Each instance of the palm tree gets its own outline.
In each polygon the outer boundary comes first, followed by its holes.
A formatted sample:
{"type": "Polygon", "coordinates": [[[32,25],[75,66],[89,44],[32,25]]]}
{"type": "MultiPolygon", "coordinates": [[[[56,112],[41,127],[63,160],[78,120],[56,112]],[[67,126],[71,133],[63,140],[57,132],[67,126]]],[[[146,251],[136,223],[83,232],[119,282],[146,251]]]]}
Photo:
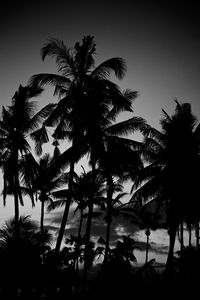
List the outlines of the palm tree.
{"type": "Polygon", "coordinates": [[[118,240],[116,247],[112,250],[112,259],[114,260],[118,263],[125,263],[130,264],[130,262],[135,262],[137,261],[135,256],[133,252],[134,250],[134,249],[138,248],[137,243],[134,239],[129,236],[131,235],[123,235],[122,237],[122,241],[118,240]]]}
{"type": "Polygon", "coordinates": [[[196,197],[198,194],[197,176],[199,168],[199,133],[200,125],[197,126],[197,121],[191,111],[191,105],[187,103],[180,104],[177,100],[175,112],[171,117],[163,110],[164,117],[161,121],[162,131],[160,132],[152,128],[146,128],[144,132],[145,136],[145,144],[148,150],[148,156],[149,164],[143,169],[135,182],[134,188],[140,187],[134,194],[131,201],[142,204],[153,201],[157,201],[160,205],[164,203],[166,210],[168,224],[169,228],[170,244],[166,268],[167,272],[171,270],[173,263],[173,250],[178,226],[184,218],[189,216],[199,220],[199,204],[196,197]]]}
{"type": "Polygon", "coordinates": [[[144,230],[144,232],[146,236],[146,255],[145,264],[149,263],[148,262],[149,243],[149,239],[151,234],[151,230],[155,230],[159,228],[166,228],[166,224],[165,215],[163,208],[158,205],[157,201],[153,201],[146,204],[141,207],[134,207],[134,205],[128,202],[120,207],[119,206],[119,210],[120,214],[127,218],[129,218],[133,224],[138,225],[139,229],[144,230]]]}
{"type": "MultiPolygon", "coordinates": [[[[143,167],[143,164],[141,158],[143,147],[142,143],[125,137],[127,135],[143,129],[146,125],[145,120],[139,117],[133,117],[127,120],[121,122],[115,123],[118,113],[114,106],[102,119],[97,128],[90,131],[90,135],[85,137],[88,139],[88,145],[90,157],[89,161],[92,167],[92,158],[96,162],[95,165],[102,173],[105,178],[107,187],[107,197],[106,201],[107,213],[107,226],[107,234],[106,249],[105,262],[107,259],[109,244],[109,239],[110,225],[112,221],[112,217],[111,217],[113,205],[113,195],[115,191],[115,178],[119,178],[121,182],[131,178],[143,167]]],[[[92,216],[92,202],[91,204],[91,218],[92,216]]],[[[131,98],[130,94],[125,95],[131,98]]]]}
{"type": "Polygon", "coordinates": [[[67,181],[66,174],[62,172],[61,168],[57,162],[57,157],[53,156],[52,158],[49,154],[46,154],[38,160],[38,163],[35,159],[30,153],[26,158],[26,163],[23,170],[23,182],[25,186],[29,187],[36,195],[36,199],[40,199],[41,204],[40,230],[42,234],[44,231],[44,212],[45,204],[54,204],[53,200],[58,199],[63,197],[63,193],[66,193],[66,189],[57,190],[65,185],[66,185],[67,181]]]}
{"type": "MultiPolygon", "coordinates": [[[[44,118],[46,118],[54,106],[51,103],[36,113],[36,101],[30,101],[31,98],[41,95],[42,89],[38,87],[32,87],[26,86],[24,87],[20,85],[19,89],[13,96],[11,105],[7,109],[3,107],[2,112],[2,118],[0,121],[0,133],[1,155],[1,166],[3,170],[4,178],[3,198],[5,203],[7,194],[14,194],[15,212],[15,221],[17,222],[19,218],[19,200],[22,206],[23,204],[22,191],[20,185],[20,168],[26,154],[30,152],[31,147],[27,140],[27,139],[39,126],[44,118]]],[[[45,136],[40,136],[41,140],[45,139],[45,136]]]]}
{"type": "MultiPolygon", "coordinates": [[[[105,180],[100,171],[96,170],[95,173],[95,190],[92,190],[93,182],[93,173],[90,169],[87,173],[83,167],[83,172],[79,175],[75,173],[73,177],[72,196],[72,201],[78,204],[74,212],[75,214],[77,210],[80,210],[80,219],[77,238],[76,248],[76,252],[79,253],[79,241],[81,242],[82,238],[81,237],[83,218],[87,217],[87,227],[88,225],[88,218],[91,226],[91,221],[89,218],[89,214],[84,214],[83,212],[88,207],[92,197],[93,199],[93,205],[99,205],[104,200],[103,196],[105,192],[105,180]]],[[[49,210],[62,206],[66,203],[66,197],[65,199],[66,194],[62,193],[63,195],[63,199],[57,200],[50,204],[48,207],[49,210]]],[[[78,256],[77,260],[76,267],[78,264],[78,256]]],[[[93,212],[92,217],[95,215],[93,212]]]]}
{"type": "MultiPolygon", "coordinates": [[[[107,183],[107,202],[109,207],[112,201],[113,191],[113,180],[114,176],[122,178],[135,172],[135,169],[142,167],[141,159],[138,153],[141,147],[141,143],[121,137],[131,133],[133,133],[141,127],[145,126],[145,121],[141,118],[137,117],[133,117],[125,121],[120,122],[116,124],[113,124],[119,112],[113,106],[99,121],[97,125],[88,129],[85,139],[88,145],[89,159],[89,163],[91,166],[93,174],[95,174],[95,169],[99,168],[103,173],[107,183]]],[[[86,230],[86,249],[85,254],[87,257],[87,243],[90,239],[91,224],[93,213],[93,200],[92,197],[89,204],[88,219],[86,230]]],[[[109,242],[110,222],[108,222],[107,232],[108,236],[106,247],[106,255],[105,260],[107,257],[109,246],[109,242]]],[[[131,93],[126,96],[131,98],[131,93]]],[[[92,181],[95,182],[95,177],[92,181]]]]}
{"type": "MultiPolygon", "coordinates": [[[[108,78],[113,71],[118,79],[123,78],[126,68],[124,60],[118,57],[109,59],[105,61],[96,68],[94,64],[94,56],[96,49],[93,36],[85,36],[82,41],[82,44],[76,43],[74,48],[67,48],[63,42],[57,39],[50,39],[48,43],[41,50],[43,60],[48,55],[56,58],[59,75],[55,74],[38,74],[33,76],[30,81],[32,86],[42,86],[49,84],[55,86],[55,94],[58,94],[61,98],[56,107],[53,113],[44,125],[57,126],[53,136],[57,139],[67,139],[71,141],[73,151],[70,158],[70,175],[68,197],[65,208],[58,238],[56,248],[56,253],[60,252],[59,251],[67,219],[72,196],[72,189],[74,169],[74,165],[80,156],[85,154],[87,151],[84,146],[80,146],[86,131],[88,136],[90,135],[89,131],[98,125],[102,117],[108,110],[110,106],[114,106],[116,111],[124,110],[131,111],[131,99],[125,96],[120,90],[117,85],[110,81],[108,78]]],[[[95,170],[95,160],[92,153],[92,169],[95,170]]],[[[132,98],[136,96],[136,93],[132,93],[132,98]]]]}
{"type": "MultiPolygon", "coordinates": [[[[107,225],[106,230],[106,238],[104,243],[104,239],[101,238],[100,241],[102,241],[105,246],[104,262],[105,264],[108,260],[108,257],[110,249],[109,245],[110,241],[110,236],[111,226],[113,219],[113,215],[119,216],[119,209],[122,204],[123,203],[119,200],[122,198],[127,195],[127,193],[123,193],[122,190],[123,189],[122,185],[115,182],[115,184],[113,181],[112,194],[112,200],[109,196],[109,192],[107,191],[107,197],[104,197],[100,204],[102,210],[106,212],[105,213],[104,219],[107,225]],[[114,193],[118,193],[117,196],[113,197],[114,195],[114,193]]],[[[108,190],[110,187],[108,188],[107,186],[106,190],[108,190]]]]}
{"type": "Polygon", "coordinates": [[[105,193],[105,180],[101,173],[97,170],[96,169],[95,180],[95,190],[93,191],[94,195],[91,194],[91,189],[92,185],[93,175],[92,171],[90,171],[86,172],[83,167],[83,172],[76,179],[73,191],[74,196],[74,200],[78,203],[77,207],[74,211],[80,210],[80,220],[78,234],[78,240],[81,235],[82,224],[84,215],[83,212],[88,206],[90,201],[91,201],[91,197],[94,197],[94,204],[98,205],[102,202],[104,191],[105,193]]]}

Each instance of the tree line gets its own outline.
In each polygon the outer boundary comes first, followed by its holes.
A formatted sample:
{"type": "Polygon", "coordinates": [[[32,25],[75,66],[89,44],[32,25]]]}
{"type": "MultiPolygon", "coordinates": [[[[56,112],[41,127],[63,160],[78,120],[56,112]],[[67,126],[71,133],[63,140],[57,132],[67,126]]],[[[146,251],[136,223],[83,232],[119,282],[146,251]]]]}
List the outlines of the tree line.
{"type": "MultiPolygon", "coordinates": [[[[137,92],[130,89],[123,91],[109,78],[112,73],[120,80],[125,76],[126,66],[124,59],[117,57],[106,60],[96,67],[95,63],[96,45],[93,36],[84,36],[81,42],[77,42],[73,47],[67,47],[62,40],[51,38],[41,50],[42,61],[48,56],[55,58],[58,70],[56,74],[43,73],[34,75],[30,78],[27,86],[20,86],[12,98],[11,105],[2,108],[0,123],[0,159],[3,176],[3,200],[5,205],[7,195],[13,195],[15,212],[14,219],[6,223],[0,232],[0,245],[1,259],[20,256],[25,269],[29,263],[33,267],[45,265],[46,270],[50,271],[50,266],[69,265],[74,271],[78,271],[80,260],[84,263],[82,279],[84,286],[95,255],[103,255],[103,264],[104,268],[115,263],[129,264],[136,259],[132,251],[136,246],[135,240],[128,236],[118,242],[115,248],[110,248],[110,238],[113,216],[121,214],[129,218],[145,231],[147,241],[146,264],[148,260],[148,254],[150,230],[164,226],[169,232],[169,249],[165,272],[170,275],[174,268],[174,247],[177,231],[179,235],[182,254],[185,248],[183,235],[185,223],[189,233],[189,248],[192,246],[192,233],[195,228],[197,251],[199,247],[199,220],[200,216],[198,180],[199,169],[200,125],[192,112],[190,103],[181,103],[175,99],[175,110],[171,117],[166,111],[162,110],[161,131],[155,129],[142,118],[133,114],[133,103],[137,96],[137,92]],[[48,210],[63,207],[63,213],[55,248],[49,247],[51,238],[44,224],[45,202],[48,210]],[[28,217],[20,217],[20,205],[24,205],[24,196],[29,197],[34,205],[38,199],[41,204],[40,228],[38,230],[28,217]],[[80,217],[77,235],[64,239],[68,247],[61,248],[71,205],[76,202],[80,217]],[[105,219],[106,227],[105,239],[101,237],[98,242],[100,246],[95,249],[91,237],[92,220],[97,214],[105,219]],[[58,99],[57,103],[50,103],[38,111],[34,98],[40,96],[44,88],[49,85],[54,87],[54,94],[58,99]],[[42,146],[50,140],[48,127],[52,127],[54,151],[53,155],[43,154],[42,146]],[[79,175],[75,171],[75,167],[83,157],[87,157],[89,171],[83,170],[79,175]],[[130,196],[124,192],[124,184],[128,181],[133,182],[130,196]],[[123,121],[117,121],[123,112],[129,112],[133,116],[123,121]],[[140,132],[143,137],[141,141],[133,140],[134,132],[140,132]],[[59,148],[60,144],[67,141],[66,148],[62,153],[59,148]],[[83,234],[83,218],[86,218],[86,228],[83,234]],[[34,150],[30,144],[30,138],[34,141],[34,150]],[[129,198],[125,204],[122,200],[124,196],[129,198]],[[100,212],[95,211],[96,206],[100,206],[100,212]]],[[[20,265],[13,258],[9,264],[19,271],[20,265]]]]}

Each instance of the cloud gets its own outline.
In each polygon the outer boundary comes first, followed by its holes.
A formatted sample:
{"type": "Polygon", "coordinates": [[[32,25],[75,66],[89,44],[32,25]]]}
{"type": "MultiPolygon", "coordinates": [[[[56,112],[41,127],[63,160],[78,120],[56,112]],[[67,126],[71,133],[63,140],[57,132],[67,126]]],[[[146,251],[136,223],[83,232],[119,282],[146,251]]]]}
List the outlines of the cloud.
{"type": "Polygon", "coordinates": [[[168,245],[158,244],[154,242],[153,242],[149,245],[151,245],[151,248],[153,252],[160,254],[168,254],[169,247],[168,245]]]}
{"type": "MultiPolygon", "coordinates": [[[[138,261],[143,261],[145,255],[146,247],[146,236],[144,230],[140,230],[136,225],[132,223],[130,219],[126,219],[125,217],[121,216],[114,216],[111,226],[110,239],[110,247],[114,247],[119,239],[120,241],[123,235],[129,235],[136,240],[136,257],[138,261]]],[[[158,257],[158,260],[163,261],[163,256],[166,257],[168,250],[168,238],[166,235],[166,230],[159,230],[155,231],[151,231],[149,249],[149,253],[150,257],[158,257]]],[[[93,218],[92,223],[91,234],[91,238],[95,243],[102,236],[105,240],[106,234],[106,224],[102,214],[102,217],[98,218],[93,218]]],[[[44,219],[47,224],[46,228],[50,230],[56,238],[62,218],[63,212],[60,210],[56,211],[53,211],[44,219]]],[[[74,215],[74,209],[71,209],[69,213],[68,220],[65,230],[64,237],[66,238],[71,236],[69,235],[77,235],[79,226],[80,216],[78,212],[74,215]]],[[[82,234],[84,234],[86,230],[86,218],[84,218],[82,226],[82,234]]],[[[95,207],[94,210],[96,213],[99,209],[95,207]]]]}

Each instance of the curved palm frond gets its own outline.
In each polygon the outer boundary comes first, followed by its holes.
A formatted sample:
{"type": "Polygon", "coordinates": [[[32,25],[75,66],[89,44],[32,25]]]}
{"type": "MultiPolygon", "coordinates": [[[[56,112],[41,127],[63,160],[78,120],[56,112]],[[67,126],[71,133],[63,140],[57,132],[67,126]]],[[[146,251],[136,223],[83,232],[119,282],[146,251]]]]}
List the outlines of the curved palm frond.
{"type": "Polygon", "coordinates": [[[48,42],[41,49],[41,56],[43,61],[45,59],[47,55],[56,58],[56,62],[58,66],[58,71],[63,73],[66,76],[73,76],[75,72],[74,60],[72,52],[73,51],[71,48],[67,48],[62,40],[56,39],[57,38],[52,38],[48,40],[48,42]]]}
{"type": "Polygon", "coordinates": [[[71,81],[70,79],[58,74],[45,73],[42,73],[34,75],[29,79],[28,83],[30,87],[36,87],[34,86],[41,87],[42,87],[46,85],[50,85],[56,87],[58,86],[61,90],[61,88],[67,90],[69,87],[71,83],[71,81]]]}
{"type": "Polygon", "coordinates": [[[91,74],[92,77],[96,77],[100,78],[105,79],[109,76],[110,76],[111,72],[114,72],[116,77],[121,80],[124,76],[126,71],[126,64],[124,59],[119,57],[115,57],[105,61],[97,67],[93,71],[91,74]]]}
{"type": "Polygon", "coordinates": [[[117,135],[127,135],[131,133],[133,133],[138,130],[144,125],[145,121],[143,118],[139,117],[133,117],[129,119],[115,124],[106,129],[106,131],[108,134],[117,135]]]}

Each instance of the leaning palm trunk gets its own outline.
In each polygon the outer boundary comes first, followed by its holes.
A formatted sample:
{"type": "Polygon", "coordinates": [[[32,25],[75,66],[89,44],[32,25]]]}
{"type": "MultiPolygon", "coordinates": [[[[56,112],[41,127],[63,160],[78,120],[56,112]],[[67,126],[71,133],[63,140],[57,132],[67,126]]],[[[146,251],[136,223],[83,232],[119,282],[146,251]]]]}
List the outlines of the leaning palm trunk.
{"type": "Polygon", "coordinates": [[[82,228],[83,220],[83,208],[81,208],[80,217],[79,227],[78,232],[78,239],[80,242],[82,228]]]}
{"type": "Polygon", "coordinates": [[[77,241],[77,245],[76,249],[77,253],[77,257],[75,259],[75,268],[78,273],[79,267],[79,252],[81,241],[81,235],[83,220],[83,208],[81,208],[80,217],[79,227],[78,232],[77,241]]]}
{"type": "Polygon", "coordinates": [[[69,180],[68,195],[66,203],[60,228],[56,245],[55,251],[55,255],[58,256],[59,254],[60,249],[62,241],[64,235],[65,227],[67,222],[69,211],[70,206],[72,198],[72,187],[73,183],[74,165],[74,160],[72,160],[70,164],[70,171],[69,180]]]}

